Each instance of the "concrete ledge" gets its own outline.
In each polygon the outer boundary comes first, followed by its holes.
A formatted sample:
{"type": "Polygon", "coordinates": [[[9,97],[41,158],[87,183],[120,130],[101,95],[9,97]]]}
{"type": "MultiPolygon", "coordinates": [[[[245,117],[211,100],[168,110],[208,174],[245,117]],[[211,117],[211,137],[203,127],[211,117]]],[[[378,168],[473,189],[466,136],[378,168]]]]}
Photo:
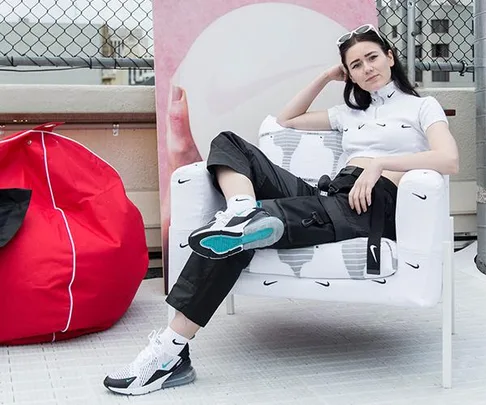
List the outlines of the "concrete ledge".
{"type": "Polygon", "coordinates": [[[0,113],[96,113],[155,113],[155,87],[149,86],[106,86],[72,85],[67,86],[51,85],[2,85],[2,99],[6,101],[0,104],[0,113]]]}

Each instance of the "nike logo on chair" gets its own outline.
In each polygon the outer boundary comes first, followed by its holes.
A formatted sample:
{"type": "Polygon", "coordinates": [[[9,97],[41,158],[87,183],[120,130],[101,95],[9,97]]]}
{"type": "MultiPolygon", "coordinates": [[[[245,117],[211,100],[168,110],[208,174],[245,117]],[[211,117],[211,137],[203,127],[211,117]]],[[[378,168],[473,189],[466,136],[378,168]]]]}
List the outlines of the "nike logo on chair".
{"type": "Polygon", "coordinates": [[[330,283],[328,282],[324,282],[326,283],[315,281],[315,283],[325,287],[330,287],[330,283]]]}
{"type": "Polygon", "coordinates": [[[422,200],[426,200],[427,198],[428,197],[424,194],[425,195],[421,195],[414,193],[412,193],[413,195],[421,199],[422,200]]]}
{"type": "Polygon", "coordinates": [[[183,180],[179,179],[178,182],[179,184],[183,184],[190,181],[190,179],[183,180]]]}
{"type": "Polygon", "coordinates": [[[268,286],[269,286],[278,282],[279,281],[275,281],[267,282],[266,279],[263,283],[263,285],[268,286]]]}

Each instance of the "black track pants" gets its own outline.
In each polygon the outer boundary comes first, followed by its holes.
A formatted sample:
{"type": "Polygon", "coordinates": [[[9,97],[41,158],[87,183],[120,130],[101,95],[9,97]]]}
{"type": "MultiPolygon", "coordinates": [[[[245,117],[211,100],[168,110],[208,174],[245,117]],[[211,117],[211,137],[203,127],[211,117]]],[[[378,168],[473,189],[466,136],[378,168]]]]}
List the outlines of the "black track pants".
{"type": "MultiPolygon", "coordinates": [[[[370,231],[370,211],[359,215],[349,207],[347,192],[340,192],[330,196],[321,195],[320,190],[271,162],[258,148],[231,132],[222,132],[212,141],[206,167],[213,177],[213,184],[220,191],[215,175],[215,167],[226,166],[244,175],[250,179],[254,187],[256,197],[266,211],[282,220],[285,227],[284,236],[271,248],[286,249],[321,244],[368,235],[370,231]]],[[[243,269],[247,267],[254,255],[254,250],[246,250],[225,259],[213,260],[202,257],[194,253],[190,256],[178,279],[167,297],[167,303],[198,325],[205,326],[218,307],[235,284],[243,269]]],[[[396,194],[396,186],[387,179],[383,177],[378,181],[384,183],[386,207],[384,236],[395,239],[395,226],[394,221],[396,194]]],[[[356,179],[350,177],[348,182],[352,185],[356,179]]]]}

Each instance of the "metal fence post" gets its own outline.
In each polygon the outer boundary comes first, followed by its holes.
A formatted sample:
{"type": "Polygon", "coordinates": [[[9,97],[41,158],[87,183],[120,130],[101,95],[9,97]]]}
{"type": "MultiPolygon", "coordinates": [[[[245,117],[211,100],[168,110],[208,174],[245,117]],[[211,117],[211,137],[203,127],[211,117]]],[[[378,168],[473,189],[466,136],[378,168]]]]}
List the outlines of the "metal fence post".
{"type": "Polygon", "coordinates": [[[475,259],[476,265],[479,271],[486,274],[486,80],[486,0],[475,0],[475,7],[474,23],[475,39],[474,45],[475,49],[475,58],[476,86],[475,90],[476,98],[476,122],[477,178],[477,226],[478,234],[477,255],[475,259]]]}
{"type": "Polygon", "coordinates": [[[415,85],[415,34],[416,4],[416,0],[408,0],[407,3],[407,59],[408,77],[412,85],[415,85]]]}

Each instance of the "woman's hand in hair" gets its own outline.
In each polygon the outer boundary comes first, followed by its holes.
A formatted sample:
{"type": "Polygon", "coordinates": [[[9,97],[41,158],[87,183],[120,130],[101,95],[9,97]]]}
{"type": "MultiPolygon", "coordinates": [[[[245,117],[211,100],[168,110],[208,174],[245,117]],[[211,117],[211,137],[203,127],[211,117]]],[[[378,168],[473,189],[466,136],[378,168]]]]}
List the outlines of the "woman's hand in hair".
{"type": "Polygon", "coordinates": [[[348,196],[350,207],[355,210],[359,215],[363,212],[367,212],[368,207],[372,204],[372,190],[375,185],[382,174],[383,170],[380,164],[373,159],[363,171],[355,183],[348,196]]]}
{"type": "Polygon", "coordinates": [[[339,64],[332,67],[328,70],[327,71],[328,78],[331,80],[338,81],[346,81],[347,79],[347,73],[345,67],[341,64],[339,64]]]}

